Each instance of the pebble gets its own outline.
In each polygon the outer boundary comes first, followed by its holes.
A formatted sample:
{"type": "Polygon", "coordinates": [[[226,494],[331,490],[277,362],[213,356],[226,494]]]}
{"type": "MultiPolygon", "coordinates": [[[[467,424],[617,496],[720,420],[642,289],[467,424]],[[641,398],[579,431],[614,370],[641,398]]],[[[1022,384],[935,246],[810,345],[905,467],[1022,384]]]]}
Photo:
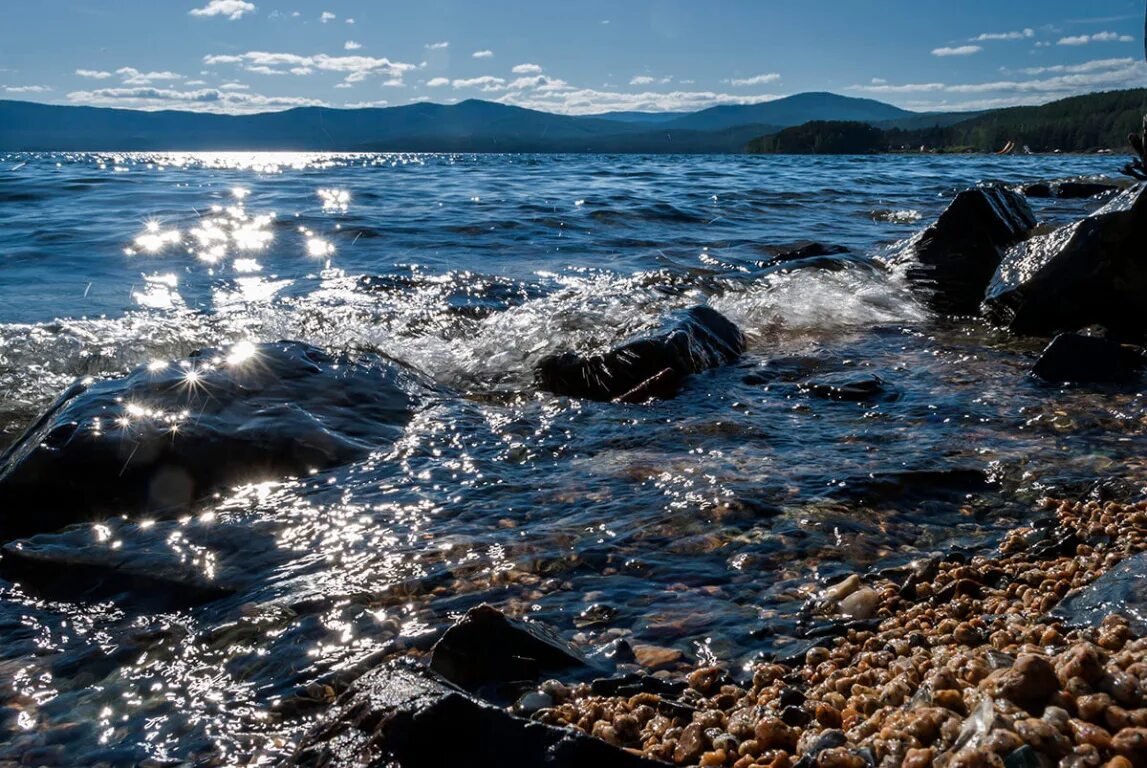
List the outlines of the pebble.
{"type": "MultiPolygon", "coordinates": [[[[819,607],[853,618],[885,617],[870,632],[856,629],[809,650],[795,667],[758,663],[744,689],[729,684],[721,667],[709,664],[690,673],[677,710],[649,693],[650,701],[590,696],[587,686],[578,686],[535,716],[542,721],[599,733],[649,757],[685,765],[785,768],[823,766],[979,767],[1147,768],[1147,638],[1137,637],[1123,618],[1111,615],[1097,628],[1064,626],[1048,616],[1060,599],[1147,548],[1147,504],[1047,501],[1044,507],[1055,519],[1052,527],[1019,528],[1007,536],[996,554],[961,556],[957,562],[936,557],[911,576],[913,588],[885,579],[854,574],[824,590],[819,607]],[[1075,540],[1071,555],[1041,554],[1034,542],[1075,540]]],[[[679,652],[653,646],[634,648],[641,665],[665,667],[682,660],[679,652]]]]}

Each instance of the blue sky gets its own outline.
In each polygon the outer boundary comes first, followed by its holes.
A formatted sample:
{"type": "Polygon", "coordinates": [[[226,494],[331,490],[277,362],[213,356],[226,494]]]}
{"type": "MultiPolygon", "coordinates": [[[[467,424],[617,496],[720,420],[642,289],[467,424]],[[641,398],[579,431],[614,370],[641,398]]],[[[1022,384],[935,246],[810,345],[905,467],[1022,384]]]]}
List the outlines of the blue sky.
{"type": "Polygon", "coordinates": [[[899,0],[860,2],[856,0],[563,0],[177,0],[5,1],[0,39],[0,97],[64,104],[250,112],[310,104],[336,106],[396,106],[424,99],[441,103],[478,98],[578,115],[619,109],[692,110],[723,103],[750,103],[815,89],[871,97],[916,110],[966,109],[1042,102],[1089,91],[1147,86],[1147,65],[1143,60],[1143,1],[1139,0],[899,0]]]}

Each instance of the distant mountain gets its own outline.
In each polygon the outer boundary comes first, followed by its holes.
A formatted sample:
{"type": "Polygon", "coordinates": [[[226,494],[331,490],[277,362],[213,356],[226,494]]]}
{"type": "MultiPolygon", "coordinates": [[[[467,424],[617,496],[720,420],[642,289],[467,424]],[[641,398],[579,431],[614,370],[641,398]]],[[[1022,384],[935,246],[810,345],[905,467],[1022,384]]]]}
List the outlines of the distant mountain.
{"type": "Polygon", "coordinates": [[[788,127],[815,121],[845,121],[874,123],[919,116],[917,114],[876,100],[847,97],[829,93],[804,93],[776,100],[749,105],[726,105],[713,107],[664,123],[665,128],[700,130],[716,130],[754,123],[788,127]]]}
{"type": "Polygon", "coordinates": [[[645,123],[664,123],[691,114],[687,112],[653,112],[631,111],[614,111],[599,114],[587,115],[587,117],[611,120],[622,122],[645,123]]]}
{"type": "MultiPolygon", "coordinates": [[[[423,103],[380,109],[338,109],[310,107],[248,115],[226,115],[173,111],[147,111],[0,101],[0,150],[107,150],[112,151],[225,150],[678,153],[740,153],[753,138],[816,121],[865,123],[902,136],[905,143],[958,136],[952,129],[981,119],[977,143],[988,130],[1022,137],[1014,123],[1031,128],[1038,114],[1049,144],[1068,141],[1052,131],[1057,121],[1080,118],[1078,107],[1067,107],[1066,112],[1009,110],[987,113],[913,113],[878,101],[821,93],[806,93],[760,104],[719,106],[692,113],[615,112],[592,116],[561,115],[473,99],[454,105],[423,103]]],[[[1117,105],[1123,111],[1139,109],[1134,99],[1117,105]]],[[[1101,132],[1107,141],[1111,130],[1125,122],[1122,117],[1101,132]]],[[[1097,132],[1070,139],[1076,143],[1097,132]]],[[[1104,122],[1096,117],[1088,125],[1104,122]]]]}

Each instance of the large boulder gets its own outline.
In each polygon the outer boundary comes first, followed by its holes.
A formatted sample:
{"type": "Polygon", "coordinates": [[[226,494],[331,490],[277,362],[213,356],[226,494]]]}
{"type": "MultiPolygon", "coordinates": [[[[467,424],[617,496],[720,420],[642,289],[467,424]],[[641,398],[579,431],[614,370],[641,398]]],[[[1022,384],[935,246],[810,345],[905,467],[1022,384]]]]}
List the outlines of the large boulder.
{"type": "Polygon", "coordinates": [[[426,671],[412,665],[398,662],[378,668],[360,678],[336,704],[332,714],[304,736],[290,764],[318,768],[342,766],[394,766],[398,768],[435,768],[454,765],[474,768],[537,767],[653,768],[665,764],[641,757],[579,732],[523,719],[473,698],[426,671]]]}
{"type": "Polygon", "coordinates": [[[1057,335],[1045,349],[1033,368],[1033,373],[1045,381],[1052,383],[1072,382],[1077,383],[1118,383],[1132,381],[1145,364],[1145,358],[1138,349],[1103,338],[1071,333],[1057,335]]]}
{"type": "Polygon", "coordinates": [[[122,379],[72,385],[0,458],[0,540],[60,529],[69,524],[124,513],[143,513],[156,518],[180,516],[195,502],[216,491],[239,484],[307,473],[354,461],[395,440],[418,408],[434,394],[434,386],[419,374],[391,360],[372,354],[350,359],[293,341],[258,345],[240,344],[229,350],[204,350],[179,363],[158,362],[140,367],[122,379]]]}
{"type": "Polygon", "coordinates": [[[1008,248],[1026,239],[1037,221],[1023,196],[1002,186],[986,186],[967,190],[958,194],[934,224],[911,241],[893,262],[906,267],[907,278],[924,290],[931,307],[947,314],[971,314],[977,311],[991,278],[1008,248]]]}
{"type": "Polygon", "coordinates": [[[1116,338],[1139,339],[1147,333],[1147,315],[1141,310],[1147,287],[1147,186],[1140,184],[1123,193],[1091,216],[1013,247],[1000,264],[987,291],[982,310],[991,320],[1020,334],[1049,335],[1101,324],[1116,338]]]}
{"type": "Polygon", "coordinates": [[[543,358],[536,371],[536,379],[541,389],[557,394],[602,401],[639,402],[656,397],[671,397],[678,391],[687,376],[711,368],[735,362],[746,350],[745,338],[737,326],[709,306],[697,306],[688,310],[674,323],[661,333],[632,341],[602,354],[585,356],[570,352],[543,358]]]}

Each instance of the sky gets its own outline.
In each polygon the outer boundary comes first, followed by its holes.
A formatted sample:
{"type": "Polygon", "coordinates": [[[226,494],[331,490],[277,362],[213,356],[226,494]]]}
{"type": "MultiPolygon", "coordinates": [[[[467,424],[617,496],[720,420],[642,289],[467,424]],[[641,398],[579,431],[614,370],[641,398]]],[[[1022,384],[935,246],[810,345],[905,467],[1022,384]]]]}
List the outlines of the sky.
{"type": "Polygon", "coordinates": [[[448,104],[474,97],[564,114],[591,114],[615,110],[690,111],[720,104],[756,103],[810,90],[877,99],[917,111],[978,109],[1045,102],[1086,92],[1147,86],[1143,39],[1144,0],[562,0],[4,0],[0,2],[0,98],[63,104],[246,113],[309,105],[338,107],[397,106],[424,100],[448,104]]]}

